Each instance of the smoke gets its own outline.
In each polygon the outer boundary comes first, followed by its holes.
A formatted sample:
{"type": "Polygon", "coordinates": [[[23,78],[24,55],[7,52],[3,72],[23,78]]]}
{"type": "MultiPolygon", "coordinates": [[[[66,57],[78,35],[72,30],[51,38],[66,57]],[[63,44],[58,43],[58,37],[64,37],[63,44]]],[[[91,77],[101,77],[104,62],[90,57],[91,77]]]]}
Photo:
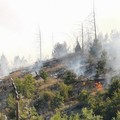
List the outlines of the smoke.
{"type": "MultiPolygon", "coordinates": [[[[111,82],[111,78],[116,75],[120,75],[120,32],[114,30],[114,31],[112,30],[110,34],[105,34],[104,36],[101,32],[98,36],[98,39],[102,46],[101,49],[101,51],[105,50],[107,53],[107,57],[106,66],[105,66],[107,70],[106,76],[105,74],[107,84],[109,84],[111,82]]],[[[88,56],[88,54],[86,54],[89,50],[89,48],[87,48],[85,52],[85,54],[85,55],[80,54],[80,53],[78,54],[74,53],[74,55],[70,57],[68,54],[68,58],[65,62],[64,60],[64,63],[68,69],[72,70],[75,73],[79,76],[82,75],[86,75],[85,73],[87,65],[86,63],[88,56]]],[[[95,73],[94,72],[90,74],[87,76],[91,76],[91,77],[95,76],[95,73]]]]}
{"type": "Polygon", "coordinates": [[[24,67],[28,66],[28,62],[27,61],[24,57],[20,58],[21,57],[17,56],[14,58],[13,67],[12,65],[13,70],[14,70],[24,67]]]}
{"type": "Polygon", "coordinates": [[[68,54],[69,50],[67,46],[66,42],[65,42],[61,44],[59,43],[57,43],[54,47],[52,54],[53,57],[55,58],[59,58],[63,57],[68,54]]]}
{"type": "Polygon", "coordinates": [[[39,60],[35,62],[35,64],[30,63],[30,65],[28,61],[30,61],[30,59],[28,60],[24,59],[26,58],[24,57],[15,56],[13,62],[9,62],[11,61],[7,60],[7,57],[3,54],[0,58],[0,76],[1,78],[9,75],[9,73],[10,73],[17,70],[21,69],[25,72],[30,72],[28,73],[37,72],[37,74],[40,70],[43,64],[43,62],[39,60]]]}
{"type": "Polygon", "coordinates": [[[10,72],[17,70],[24,67],[28,66],[28,64],[27,60],[23,57],[21,58],[18,56],[15,57],[13,62],[11,65],[10,63],[7,59],[5,55],[3,54],[0,58],[0,77],[4,77],[9,75],[10,72]]]}
{"type": "Polygon", "coordinates": [[[99,33],[99,38],[97,38],[101,41],[102,45],[102,49],[104,49],[107,53],[107,60],[106,67],[108,71],[107,70],[106,76],[106,80],[108,83],[108,85],[111,81],[111,78],[114,76],[118,75],[119,77],[120,73],[120,32],[115,30],[112,30],[111,33],[103,35],[101,32],[101,36],[99,33]]]}
{"type": "Polygon", "coordinates": [[[120,32],[113,30],[111,32],[106,39],[104,37],[103,41],[104,40],[102,43],[103,43],[103,50],[104,48],[107,52],[107,57],[108,55],[107,61],[108,59],[107,63],[107,67],[111,68],[114,72],[116,75],[116,73],[120,73],[120,53],[119,55],[120,49],[120,32]]]}
{"type": "Polygon", "coordinates": [[[83,57],[80,53],[80,52],[76,53],[72,53],[67,55],[66,58],[63,59],[62,63],[65,64],[66,68],[74,72],[77,76],[84,75],[85,71],[85,57],[83,57]]]}
{"type": "Polygon", "coordinates": [[[0,75],[1,77],[6,76],[9,74],[9,66],[7,58],[6,59],[5,55],[2,55],[0,59],[0,75]]]}
{"type": "Polygon", "coordinates": [[[37,72],[39,75],[40,70],[43,65],[43,62],[39,60],[37,61],[36,61],[31,70],[31,72],[37,72]]]}

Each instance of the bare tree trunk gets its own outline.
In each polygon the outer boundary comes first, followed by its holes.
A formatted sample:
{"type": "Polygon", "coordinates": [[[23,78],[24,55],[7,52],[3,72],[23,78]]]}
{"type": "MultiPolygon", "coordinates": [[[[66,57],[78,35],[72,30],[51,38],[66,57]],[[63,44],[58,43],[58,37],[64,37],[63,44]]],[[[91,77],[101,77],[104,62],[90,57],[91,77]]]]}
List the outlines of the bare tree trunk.
{"type": "Polygon", "coordinates": [[[16,114],[17,120],[20,120],[20,117],[19,114],[20,116],[19,111],[19,101],[16,101],[16,114]]]}

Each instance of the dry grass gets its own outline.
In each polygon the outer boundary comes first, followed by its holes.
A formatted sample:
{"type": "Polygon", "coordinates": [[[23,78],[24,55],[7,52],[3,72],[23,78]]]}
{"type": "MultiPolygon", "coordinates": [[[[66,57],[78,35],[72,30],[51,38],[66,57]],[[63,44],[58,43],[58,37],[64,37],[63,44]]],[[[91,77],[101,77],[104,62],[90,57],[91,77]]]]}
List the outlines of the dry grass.
{"type": "Polygon", "coordinates": [[[49,73],[50,72],[54,72],[59,69],[64,68],[64,65],[62,64],[58,64],[52,67],[46,68],[44,68],[45,71],[49,73]]]}
{"type": "Polygon", "coordinates": [[[40,80],[36,81],[36,84],[38,88],[38,92],[39,91],[49,88],[48,87],[55,85],[54,84],[61,82],[57,79],[56,79],[49,77],[46,81],[45,83],[44,80],[40,80]]]}

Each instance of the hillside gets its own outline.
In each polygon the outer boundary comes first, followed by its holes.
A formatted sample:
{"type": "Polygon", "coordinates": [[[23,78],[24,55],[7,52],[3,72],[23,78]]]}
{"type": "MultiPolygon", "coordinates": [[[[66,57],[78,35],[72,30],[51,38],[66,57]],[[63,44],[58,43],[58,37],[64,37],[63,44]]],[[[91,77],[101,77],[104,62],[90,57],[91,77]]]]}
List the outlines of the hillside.
{"type": "Polygon", "coordinates": [[[107,55],[105,51],[99,50],[93,51],[93,47],[99,46],[99,42],[95,41],[91,50],[87,53],[81,51],[77,51],[72,53],[67,54],[61,57],[55,58],[45,61],[37,61],[33,66],[24,67],[12,72],[7,76],[1,79],[0,83],[0,103],[1,119],[16,120],[49,120],[82,120],[113,120],[113,119],[117,120],[119,117],[119,104],[120,106],[119,99],[120,79],[119,74],[116,76],[112,76],[114,72],[112,68],[106,67],[107,61],[107,55]],[[108,81],[111,81],[110,84],[108,84],[108,81]],[[112,77],[107,78],[108,75],[112,77]]]}
{"type": "MultiPolygon", "coordinates": [[[[15,100],[15,95],[16,95],[14,87],[12,84],[11,78],[13,78],[19,98],[19,102],[20,118],[23,119],[21,118],[27,119],[27,117],[30,114],[33,116],[32,113],[26,113],[27,111],[31,111],[32,110],[45,119],[50,119],[55,113],[59,111],[63,114],[65,114],[69,115],[78,113],[86,106],[87,100],[86,102],[86,97],[91,96],[95,97],[98,93],[100,94],[105,92],[105,77],[104,79],[98,78],[91,79],[83,75],[79,76],[78,76],[71,70],[66,66],[66,62],[65,61],[73,62],[77,59],[79,59],[78,54],[79,56],[79,53],[75,54],[74,53],[59,59],[54,59],[47,61],[43,62],[43,66],[39,68],[39,72],[34,69],[33,70],[35,71],[28,71],[25,69],[18,70],[11,73],[1,81],[0,94],[0,98],[1,102],[0,109],[2,112],[1,114],[8,116],[8,120],[10,117],[14,117],[17,115],[14,113],[17,109],[16,110],[15,100]],[[28,109],[25,113],[23,111],[24,109],[28,109]],[[44,75],[47,74],[47,76],[44,75]]],[[[31,120],[35,120],[32,117],[31,120]]]]}

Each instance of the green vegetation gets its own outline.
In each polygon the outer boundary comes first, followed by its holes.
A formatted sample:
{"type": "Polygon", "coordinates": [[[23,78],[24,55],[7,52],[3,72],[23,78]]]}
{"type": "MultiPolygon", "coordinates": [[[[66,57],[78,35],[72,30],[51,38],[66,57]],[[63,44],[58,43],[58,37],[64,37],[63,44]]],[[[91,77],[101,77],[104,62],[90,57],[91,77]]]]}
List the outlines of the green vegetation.
{"type": "Polygon", "coordinates": [[[40,77],[44,79],[44,83],[47,79],[48,77],[48,75],[45,71],[41,70],[40,73],[40,77]]]}
{"type": "Polygon", "coordinates": [[[53,110],[60,107],[64,102],[64,101],[68,100],[70,94],[68,93],[70,92],[72,88],[71,86],[67,86],[67,85],[63,83],[60,83],[56,85],[58,89],[56,92],[55,90],[53,91],[49,90],[43,91],[40,93],[40,97],[35,101],[34,105],[37,110],[41,110],[42,111],[46,110],[46,108],[50,110],[53,110]]]}
{"type": "Polygon", "coordinates": [[[107,60],[108,58],[107,53],[104,49],[103,51],[101,43],[98,39],[94,39],[93,43],[91,44],[89,50],[87,58],[87,62],[88,66],[86,66],[86,73],[90,73],[89,74],[95,73],[95,77],[97,77],[97,78],[101,75],[105,75],[107,70],[106,67],[107,60]]]}
{"type": "MultiPolygon", "coordinates": [[[[85,75],[78,76],[72,71],[63,67],[62,69],[57,67],[60,64],[55,62],[60,60],[55,60],[48,68],[44,67],[39,71],[39,75],[43,80],[39,79],[35,80],[32,75],[28,75],[23,77],[14,79],[14,82],[19,95],[20,100],[16,100],[15,95],[15,91],[11,91],[8,96],[6,100],[7,106],[1,114],[0,112],[0,117],[4,120],[6,116],[10,120],[16,120],[17,107],[17,103],[19,103],[19,108],[20,120],[42,120],[46,119],[51,120],[120,120],[120,77],[118,76],[113,77],[110,85],[104,88],[103,84],[107,81],[105,79],[98,79],[102,76],[106,77],[104,76],[110,71],[106,67],[108,58],[107,53],[104,49],[103,51],[101,44],[99,40],[95,39],[91,45],[88,52],[85,63],[81,60],[83,64],[84,64],[86,68],[85,75]],[[60,72],[60,77],[56,76],[56,72],[60,72]],[[93,76],[93,80],[86,76],[93,76]],[[100,84],[102,86],[96,86],[100,84]],[[52,64],[54,64],[52,69],[52,64]],[[98,88],[101,87],[101,89],[98,88]]],[[[54,57],[62,57],[68,53],[68,49],[65,43],[63,44],[57,44],[54,49],[53,54],[54,57]],[[64,51],[62,55],[60,49],[64,51]]],[[[67,56],[70,57],[78,54],[81,49],[78,40],[75,49],[75,53],[73,55],[67,56]]],[[[82,50],[79,55],[84,58],[84,53],[82,50]]],[[[69,64],[76,62],[75,60],[69,62],[69,64]]],[[[80,69],[81,70],[84,66],[81,66],[80,69]]],[[[81,57],[75,56],[79,59],[81,57]]]]}
{"type": "MultiPolygon", "coordinates": [[[[48,86],[48,88],[44,88],[39,91],[38,93],[37,89],[42,86],[38,86],[36,88],[36,83],[32,76],[30,75],[26,76],[25,78],[19,79],[14,80],[15,84],[16,84],[20,99],[19,98],[19,102],[20,120],[24,120],[28,119],[33,120],[43,120],[48,116],[50,116],[50,120],[102,120],[119,120],[120,116],[120,77],[116,76],[112,78],[112,84],[110,84],[108,88],[102,91],[94,91],[95,88],[88,89],[81,81],[77,81],[76,79],[76,75],[69,71],[68,70],[65,74],[64,79],[63,81],[56,83],[55,82],[52,86],[48,86]],[[76,103],[81,105],[76,109],[75,107],[72,111],[66,112],[63,110],[71,109],[71,107],[76,105],[76,103]],[[79,89],[75,88],[73,83],[75,83],[72,81],[76,81],[77,85],[78,83],[82,86],[79,89]],[[69,77],[70,82],[65,83],[69,77]],[[76,89],[80,91],[76,94],[75,89],[76,91],[76,89]],[[36,93],[35,95],[33,94],[36,93]]],[[[15,120],[16,118],[16,102],[15,95],[12,93],[8,95],[7,102],[8,107],[4,111],[8,114],[1,113],[1,117],[5,118],[5,114],[9,120],[10,119],[15,120]]],[[[43,82],[41,85],[44,84],[48,84],[43,82]]]]}
{"type": "MultiPolygon", "coordinates": [[[[41,90],[42,85],[44,86],[49,83],[47,82],[35,81],[35,79],[30,75],[26,76],[23,78],[18,78],[14,80],[16,86],[19,93],[19,102],[20,120],[24,120],[28,119],[33,120],[44,120],[48,115],[50,118],[50,120],[119,120],[120,116],[120,77],[116,76],[112,78],[112,82],[108,87],[107,89],[100,91],[95,90],[95,88],[87,89],[89,88],[87,84],[91,85],[93,81],[83,84],[84,83],[78,80],[77,80],[76,76],[73,72],[69,71],[67,71],[63,76],[63,80],[57,82],[49,85],[46,86],[48,87],[43,87],[41,90]],[[79,84],[78,88],[74,86],[76,86],[76,84],[79,84]],[[76,106],[75,108],[73,107],[76,106]]],[[[15,120],[16,118],[16,101],[15,97],[14,92],[10,93],[7,99],[7,108],[5,109],[5,113],[1,113],[1,117],[5,118],[5,114],[9,120],[10,119],[15,120]]],[[[42,73],[46,74],[45,72],[42,73]]]]}
{"type": "Polygon", "coordinates": [[[30,98],[34,95],[35,89],[35,79],[31,76],[33,75],[29,75],[27,76],[23,79],[21,79],[17,78],[15,81],[16,86],[19,93],[20,94],[25,97],[30,98]]]}
{"type": "Polygon", "coordinates": [[[105,50],[104,51],[103,50],[99,60],[98,61],[96,67],[96,77],[100,77],[98,76],[105,74],[107,70],[106,68],[107,58],[107,54],[105,50]]]}
{"type": "Polygon", "coordinates": [[[93,110],[89,110],[86,108],[84,108],[82,109],[80,114],[75,114],[70,116],[62,115],[61,116],[60,112],[56,113],[50,120],[103,120],[103,118],[99,115],[95,115],[93,112],[93,110]]]}
{"type": "Polygon", "coordinates": [[[76,78],[76,74],[74,72],[70,71],[66,71],[63,76],[64,83],[67,84],[71,84],[75,82],[76,78]]]}

